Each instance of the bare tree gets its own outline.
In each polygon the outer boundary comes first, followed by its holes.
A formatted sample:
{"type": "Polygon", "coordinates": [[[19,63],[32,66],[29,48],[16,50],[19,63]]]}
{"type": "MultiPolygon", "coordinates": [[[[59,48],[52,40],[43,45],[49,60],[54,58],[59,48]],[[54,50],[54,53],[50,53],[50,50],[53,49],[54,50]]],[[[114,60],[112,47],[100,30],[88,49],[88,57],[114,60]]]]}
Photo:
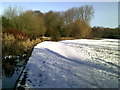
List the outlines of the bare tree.
{"type": "Polygon", "coordinates": [[[68,10],[64,12],[63,16],[66,24],[70,24],[72,22],[76,21],[78,19],[84,20],[85,22],[89,24],[91,19],[92,19],[93,15],[94,15],[94,11],[92,6],[85,5],[87,6],[78,7],[77,9],[77,7],[69,9],[68,10]]]}
{"type": "Polygon", "coordinates": [[[10,6],[4,10],[3,16],[7,18],[8,19],[12,19],[17,16],[19,16],[22,12],[23,14],[23,9],[20,7],[15,6],[15,7],[10,6]]]}
{"type": "Polygon", "coordinates": [[[44,20],[42,16],[37,14],[39,13],[37,11],[37,13],[33,11],[23,11],[21,8],[17,7],[10,7],[12,6],[8,7],[9,8],[5,9],[4,13],[4,17],[8,19],[11,25],[9,26],[12,28],[16,30],[18,30],[26,33],[30,35],[30,36],[34,35],[35,36],[39,36],[44,35],[44,34],[46,30],[46,29],[44,25],[44,20]]]}
{"type": "Polygon", "coordinates": [[[18,18],[19,20],[19,15],[20,15],[24,12],[22,8],[20,7],[15,6],[15,7],[10,6],[4,10],[4,14],[3,15],[6,19],[7,20],[9,21],[11,28],[19,29],[20,25],[19,27],[19,23],[22,23],[20,22],[19,22],[18,18]]]}

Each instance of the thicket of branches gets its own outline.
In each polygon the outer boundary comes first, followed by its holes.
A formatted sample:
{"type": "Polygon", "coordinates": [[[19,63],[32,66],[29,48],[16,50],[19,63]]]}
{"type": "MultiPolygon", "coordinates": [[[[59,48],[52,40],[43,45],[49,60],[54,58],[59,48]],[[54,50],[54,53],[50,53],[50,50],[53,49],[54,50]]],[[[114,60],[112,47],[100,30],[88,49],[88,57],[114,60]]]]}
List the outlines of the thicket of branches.
{"type": "Polygon", "coordinates": [[[5,10],[3,15],[2,18],[2,25],[3,33],[7,33],[11,32],[10,34],[18,34],[18,36],[21,35],[26,38],[27,37],[31,38],[31,39],[43,36],[51,37],[52,40],[60,40],[60,37],[67,37],[84,38],[104,37],[109,38],[120,38],[116,35],[117,29],[114,30],[110,29],[105,29],[104,27],[104,30],[100,28],[96,27],[91,28],[89,24],[94,15],[94,11],[92,6],[90,6],[86,5],[86,6],[72,8],[67,10],[68,11],[60,12],[56,12],[50,11],[46,13],[43,13],[39,11],[35,11],[29,10],[30,11],[25,11],[20,8],[16,7],[9,7],[5,10]]]}
{"type": "MultiPolygon", "coordinates": [[[[57,41],[65,38],[69,39],[82,38],[120,38],[120,28],[110,29],[112,28],[94,27],[90,27],[90,22],[94,15],[94,11],[92,6],[82,6],[84,7],[73,8],[66,10],[68,11],[60,12],[56,12],[50,11],[46,13],[43,13],[39,11],[33,11],[31,10],[25,11],[22,9],[18,7],[9,7],[6,9],[5,9],[4,13],[0,18],[0,31],[2,27],[2,30],[3,34],[1,34],[2,38],[2,52],[3,62],[5,58],[5,56],[13,55],[20,55],[24,54],[24,50],[28,50],[26,51],[30,54],[31,51],[34,46],[35,45],[43,40],[42,36],[50,37],[51,39],[52,40],[57,41]]],[[[47,40],[49,39],[47,38],[43,38],[47,40]]]]}
{"type": "Polygon", "coordinates": [[[91,37],[94,38],[107,38],[116,39],[120,39],[120,28],[110,28],[98,27],[94,27],[92,28],[91,37]]]}
{"type": "Polygon", "coordinates": [[[4,16],[3,14],[2,19],[3,33],[9,31],[9,29],[13,30],[13,33],[15,29],[16,30],[19,32],[27,34],[30,38],[34,38],[42,36],[47,36],[57,40],[57,38],[64,37],[68,37],[70,36],[80,38],[80,37],[84,37],[84,38],[89,36],[90,28],[89,23],[94,13],[93,10],[92,6],[85,6],[77,8],[72,8],[64,12],[56,12],[50,11],[46,13],[43,13],[39,11],[24,11],[21,9],[17,7],[8,7],[4,12],[4,16]],[[87,34],[89,35],[86,35],[87,34]]]}

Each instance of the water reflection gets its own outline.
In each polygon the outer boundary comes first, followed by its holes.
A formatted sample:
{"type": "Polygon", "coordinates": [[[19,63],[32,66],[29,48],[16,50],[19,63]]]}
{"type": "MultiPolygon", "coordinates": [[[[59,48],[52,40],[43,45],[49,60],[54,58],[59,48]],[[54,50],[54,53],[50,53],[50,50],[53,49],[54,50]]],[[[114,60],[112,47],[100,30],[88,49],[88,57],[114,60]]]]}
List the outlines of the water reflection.
{"type": "Polygon", "coordinates": [[[2,65],[2,79],[3,83],[2,87],[5,88],[14,88],[16,84],[16,82],[18,79],[26,63],[26,60],[24,59],[20,59],[22,60],[16,60],[11,62],[8,60],[5,61],[2,65]],[[12,84],[11,82],[12,80],[12,84]]]}
{"type": "Polygon", "coordinates": [[[2,66],[3,72],[3,74],[7,77],[12,77],[13,74],[15,70],[15,65],[13,64],[11,64],[8,62],[4,63],[3,64],[3,68],[2,66]]]}

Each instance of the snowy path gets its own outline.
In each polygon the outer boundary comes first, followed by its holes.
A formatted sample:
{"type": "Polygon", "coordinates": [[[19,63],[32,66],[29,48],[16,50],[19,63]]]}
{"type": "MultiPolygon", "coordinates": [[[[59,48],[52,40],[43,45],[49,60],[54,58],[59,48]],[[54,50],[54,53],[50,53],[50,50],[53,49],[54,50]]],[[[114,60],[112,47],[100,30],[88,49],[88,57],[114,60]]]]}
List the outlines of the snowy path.
{"type": "Polygon", "coordinates": [[[68,40],[57,42],[52,42],[48,41],[44,42],[41,43],[36,46],[35,47],[32,53],[32,56],[30,57],[23,74],[22,75],[18,84],[18,88],[20,86],[30,88],[118,88],[118,74],[120,74],[120,72],[118,72],[118,67],[120,70],[120,66],[118,64],[118,59],[119,55],[118,50],[118,40],[107,39],[99,40],[92,40],[83,39],[79,40],[68,40]]]}

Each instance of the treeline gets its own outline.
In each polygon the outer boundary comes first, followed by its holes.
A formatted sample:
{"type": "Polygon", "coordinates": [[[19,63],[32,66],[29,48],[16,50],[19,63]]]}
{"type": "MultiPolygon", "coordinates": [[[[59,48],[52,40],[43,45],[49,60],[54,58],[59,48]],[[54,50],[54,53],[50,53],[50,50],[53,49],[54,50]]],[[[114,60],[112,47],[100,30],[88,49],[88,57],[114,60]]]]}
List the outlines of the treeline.
{"type": "Polygon", "coordinates": [[[120,39],[120,28],[111,28],[97,27],[93,27],[92,30],[91,34],[91,38],[107,38],[116,39],[120,39]]]}
{"type": "Polygon", "coordinates": [[[86,5],[86,6],[71,8],[66,11],[62,12],[60,12],[50,11],[46,13],[42,13],[41,11],[31,11],[33,10],[23,11],[21,8],[17,7],[8,7],[7,10],[6,8],[2,17],[2,27],[3,33],[8,33],[13,35],[16,39],[21,40],[25,40],[29,38],[31,40],[42,36],[51,37],[51,40],[56,40],[54,41],[60,40],[60,37],[65,37],[84,38],[120,38],[118,35],[118,28],[112,29],[111,28],[95,27],[91,28],[89,24],[94,15],[94,11],[92,6],[90,6],[86,5]]]}
{"type": "Polygon", "coordinates": [[[3,33],[9,33],[14,35],[15,37],[21,39],[19,38],[25,39],[28,37],[32,39],[35,38],[43,36],[51,37],[52,40],[57,40],[61,38],[59,37],[69,37],[84,38],[89,37],[91,30],[91,26],[90,28],[89,23],[92,18],[94,14],[94,12],[92,6],[82,6],[84,7],[73,8],[66,10],[68,11],[60,12],[56,12],[50,11],[46,13],[43,13],[39,11],[34,11],[30,10],[28,11],[24,11],[17,7],[10,7],[6,9],[5,9],[4,13],[2,17],[2,25],[3,33]]]}
{"type": "MultiPolygon", "coordinates": [[[[50,37],[50,39],[55,41],[67,39],[84,38],[120,38],[120,32],[119,28],[115,28],[113,29],[109,28],[97,27],[90,27],[90,22],[94,15],[94,11],[92,6],[81,6],[83,7],[71,8],[66,11],[62,12],[60,12],[50,11],[46,13],[42,13],[41,11],[33,11],[31,10],[25,11],[18,7],[9,7],[6,9],[5,9],[3,14],[0,19],[0,28],[2,27],[2,54],[3,60],[4,62],[5,57],[11,55],[15,56],[19,55],[20,56],[24,54],[24,50],[25,52],[27,49],[27,53],[29,53],[28,57],[32,51],[32,48],[38,43],[42,42],[43,40],[42,36],[50,37]],[[1,27],[1,22],[2,24],[2,26],[1,27]]],[[[47,41],[47,38],[43,38],[46,39],[47,41]]]]}

